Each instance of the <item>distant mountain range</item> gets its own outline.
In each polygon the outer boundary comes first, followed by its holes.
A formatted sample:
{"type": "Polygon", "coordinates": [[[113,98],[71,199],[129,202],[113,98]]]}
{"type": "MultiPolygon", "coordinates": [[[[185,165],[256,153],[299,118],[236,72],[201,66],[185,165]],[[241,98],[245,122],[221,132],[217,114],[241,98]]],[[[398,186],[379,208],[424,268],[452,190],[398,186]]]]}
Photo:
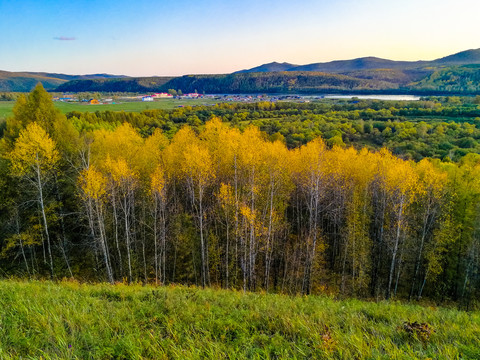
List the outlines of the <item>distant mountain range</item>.
{"type": "Polygon", "coordinates": [[[348,60],[340,60],[328,62],[303,65],[297,65],[286,63],[281,63],[273,62],[268,64],[264,64],[250,69],[238,71],[237,73],[256,72],[296,71],[313,71],[318,72],[341,73],[362,70],[387,69],[402,69],[402,70],[444,66],[478,64],[480,64],[480,49],[471,49],[431,61],[396,61],[374,57],[365,57],[348,60]]]}
{"type": "Polygon", "coordinates": [[[195,91],[209,93],[256,93],[260,92],[279,93],[403,93],[432,94],[480,94],[480,49],[472,49],[434,60],[428,61],[396,61],[374,57],[366,57],[349,60],[341,60],[303,65],[274,62],[228,74],[218,75],[187,75],[179,77],[130,77],[104,74],[82,75],[72,75],[41,73],[15,73],[0,71],[0,91],[30,91],[37,82],[42,82],[46,89],[64,92],[96,91],[115,92],[157,92],[172,89],[181,90],[185,93],[195,91]]]}

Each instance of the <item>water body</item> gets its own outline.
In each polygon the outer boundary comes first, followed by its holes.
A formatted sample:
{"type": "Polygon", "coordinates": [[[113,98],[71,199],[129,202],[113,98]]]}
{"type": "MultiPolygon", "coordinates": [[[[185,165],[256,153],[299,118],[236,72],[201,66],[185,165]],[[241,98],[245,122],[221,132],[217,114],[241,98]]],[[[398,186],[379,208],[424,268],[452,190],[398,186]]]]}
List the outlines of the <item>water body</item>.
{"type": "Polygon", "coordinates": [[[415,101],[420,100],[421,96],[411,95],[325,95],[324,98],[339,99],[350,99],[354,98],[363,99],[389,100],[398,101],[415,101]]]}

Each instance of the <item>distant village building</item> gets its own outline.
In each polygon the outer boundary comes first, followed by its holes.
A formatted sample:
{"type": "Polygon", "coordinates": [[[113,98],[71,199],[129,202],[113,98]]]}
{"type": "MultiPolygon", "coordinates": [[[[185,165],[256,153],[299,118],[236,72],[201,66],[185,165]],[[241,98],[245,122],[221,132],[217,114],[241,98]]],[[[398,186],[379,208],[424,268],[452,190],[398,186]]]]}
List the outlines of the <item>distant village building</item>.
{"type": "Polygon", "coordinates": [[[165,98],[174,97],[171,94],[165,93],[156,93],[151,97],[158,98],[165,98]]]}
{"type": "Polygon", "coordinates": [[[92,105],[97,105],[101,103],[96,99],[91,99],[87,102],[92,105]]]}
{"type": "Polygon", "coordinates": [[[52,100],[54,101],[71,102],[77,101],[77,98],[75,98],[71,96],[66,96],[60,97],[56,96],[58,97],[53,97],[52,100]]]}
{"type": "Polygon", "coordinates": [[[154,101],[153,97],[149,95],[147,96],[142,97],[142,101],[154,101]]]}

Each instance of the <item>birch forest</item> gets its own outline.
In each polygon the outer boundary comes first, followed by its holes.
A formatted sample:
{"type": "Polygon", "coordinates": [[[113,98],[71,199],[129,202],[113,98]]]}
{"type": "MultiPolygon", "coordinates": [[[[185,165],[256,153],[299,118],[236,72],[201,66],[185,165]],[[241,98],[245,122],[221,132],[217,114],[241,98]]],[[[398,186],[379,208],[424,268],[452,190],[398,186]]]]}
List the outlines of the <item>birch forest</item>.
{"type": "Polygon", "coordinates": [[[287,147],[284,141],[270,137],[253,125],[241,129],[212,115],[201,127],[184,126],[169,136],[158,127],[148,135],[127,121],[112,126],[92,125],[90,129],[81,128],[55,109],[48,93],[38,86],[30,95],[18,97],[12,117],[8,118],[0,144],[0,275],[30,278],[74,278],[85,281],[167,284],[171,283],[296,294],[330,294],[380,299],[401,298],[469,302],[480,293],[480,155],[468,154],[456,162],[426,158],[416,161],[399,158],[386,149],[372,150],[325,143],[320,136],[300,146],[287,147]]]}

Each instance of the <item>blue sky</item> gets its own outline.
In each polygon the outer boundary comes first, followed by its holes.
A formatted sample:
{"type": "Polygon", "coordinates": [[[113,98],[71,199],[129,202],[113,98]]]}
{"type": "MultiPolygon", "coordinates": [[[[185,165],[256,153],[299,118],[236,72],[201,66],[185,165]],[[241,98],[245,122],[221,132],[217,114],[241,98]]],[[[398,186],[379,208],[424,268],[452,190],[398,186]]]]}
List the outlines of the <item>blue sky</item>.
{"type": "Polygon", "coordinates": [[[397,60],[426,60],[440,57],[471,48],[480,48],[478,17],[480,2],[473,0],[407,0],[403,1],[379,0],[353,0],[255,1],[185,0],[163,1],[124,0],[106,1],[32,1],[0,0],[0,70],[15,71],[39,71],[75,74],[100,73],[122,74],[135,76],[174,75],[197,73],[226,73],[274,61],[302,64],[368,56],[375,56],[397,60]]]}

